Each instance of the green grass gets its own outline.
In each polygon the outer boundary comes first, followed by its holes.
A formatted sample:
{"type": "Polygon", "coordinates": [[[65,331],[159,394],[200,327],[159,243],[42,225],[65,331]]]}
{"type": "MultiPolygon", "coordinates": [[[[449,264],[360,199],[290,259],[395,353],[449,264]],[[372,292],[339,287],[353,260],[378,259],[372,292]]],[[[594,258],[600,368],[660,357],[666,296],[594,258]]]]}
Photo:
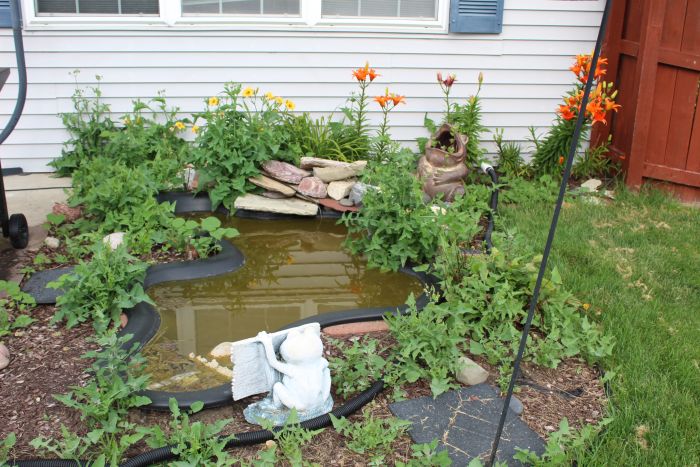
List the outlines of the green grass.
{"type": "MultiPolygon", "coordinates": [[[[598,206],[574,200],[563,210],[549,266],[557,266],[567,287],[582,300],[592,304],[590,312],[595,312],[607,331],[617,338],[613,356],[603,364],[618,374],[612,381],[612,396],[609,413],[615,419],[599,437],[579,465],[680,466],[697,466],[700,462],[700,209],[684,206],[656,191],[647,191],[637,194],[622,191],[612,205],[598,206]]],[[[538,251],[543,249],[553,210],[552,202],[528,201],[501,208],[500,227],[517,229],[530,247],[538,251]]]]}

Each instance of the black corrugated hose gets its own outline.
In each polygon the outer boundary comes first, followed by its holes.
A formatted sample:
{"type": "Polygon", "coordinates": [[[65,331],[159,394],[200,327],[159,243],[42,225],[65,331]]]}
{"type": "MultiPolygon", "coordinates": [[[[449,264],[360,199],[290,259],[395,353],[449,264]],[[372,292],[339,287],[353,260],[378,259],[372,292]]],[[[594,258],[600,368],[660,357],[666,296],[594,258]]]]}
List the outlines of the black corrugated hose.
{"type": "MultiPolygon", "coordinates": [[[[364,406],[376,397],[384,388],[383,380],[378,380],[370,387],[331,412],[336,417],[347,417],[364,406]]],[[[172,451],[172,446],[166,446],[140,454],[122,463],[120,467],[143,467],[172,460],[178,457],[172,451]]],[[[229,441],[226,445],[227,449],[238,447],[249,446],[265,442],[274,438],[274,433],[266,429],[235,434],[235,438],[229,441]]],[[[87,461],[37,459],[39,460],[24,460],[9,462],[9,465],[21,467],[81,467],[91,465],[87,461]]],[[[329,414],[325,414],[300,423],[301,427],[306,429],[313,430],[324,428],[332,424],[329,414]]]]}

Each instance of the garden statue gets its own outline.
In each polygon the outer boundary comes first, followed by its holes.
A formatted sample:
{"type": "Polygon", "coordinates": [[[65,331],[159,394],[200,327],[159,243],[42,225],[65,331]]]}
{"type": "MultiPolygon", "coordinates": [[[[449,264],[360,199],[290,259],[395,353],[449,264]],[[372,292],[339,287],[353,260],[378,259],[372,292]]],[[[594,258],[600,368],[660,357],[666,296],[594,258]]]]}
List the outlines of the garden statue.
{"type": "Polygon", "coordinates": [[[244,411],[245,418],[249,423],[259,424],[260,419],[265,419],[276,425],[283,425],[292,409],[296,410],[300,422],[327,413],[332,409],[333,401],[330,393],[331,379],[327,361],[323,356],[323,344],[320,337],[320,327],[317,322],[272,334],[260,332],[256,338],[248,339],[231,344],[231,357],[233,364],[232,392],[235,401],[252,394],[269,391],[268,397],[248,406],[244,411]],[[283,360],[277,358],[277,351],[283,360]]]}
{"type": "Polygon", "coordinates": [[[430,200],[442,193],[444,201],[451,202],[457,197],[465,194],[463,182],[468,172],[465,162],[467,151],[466,147],[467,137],[459,134],[448,124],[443,124],[427,144],[424,155],[419,159],[418,168],[418,177],[423,183],[423,191],[430,200]]]}

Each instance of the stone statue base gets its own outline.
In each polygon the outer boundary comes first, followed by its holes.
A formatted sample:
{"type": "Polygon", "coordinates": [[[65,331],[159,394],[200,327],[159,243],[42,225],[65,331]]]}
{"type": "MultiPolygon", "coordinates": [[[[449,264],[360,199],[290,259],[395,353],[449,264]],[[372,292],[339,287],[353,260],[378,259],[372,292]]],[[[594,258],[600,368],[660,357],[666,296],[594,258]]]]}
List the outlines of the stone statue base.
{"type": "MultiPolygon", "coordinates": [[[[269,421],[275,426],[279,426],[284,425],[292,410],[284,406],[280,407],[274,404],[272,395],[268,395],[267,397],[246,407],[243,412],[245,418],[248,423],[259,425],[261,419],[269,421]]],[[[297,411],[298,422],[302,422],[330,412],[333,407],[333,398],[329,395],[327,399],[321,405],[305,411],[297,411]]]]}

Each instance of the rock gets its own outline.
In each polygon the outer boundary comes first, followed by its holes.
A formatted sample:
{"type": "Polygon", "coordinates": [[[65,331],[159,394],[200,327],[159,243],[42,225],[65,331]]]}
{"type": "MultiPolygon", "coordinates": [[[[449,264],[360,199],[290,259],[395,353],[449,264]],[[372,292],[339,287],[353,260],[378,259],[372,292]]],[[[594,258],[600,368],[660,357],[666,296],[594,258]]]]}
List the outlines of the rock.
{"type": "Polygon", "coordinates": [[[592,192],[595,192],[602,185],[602,181],[601,181],[597,179],[590,179],[585,182],[581,184],[581,188],[583,188],[587,189],[592,192]]]}
{"type": "Polygon", "coordinates": [[[524,407],[522,403],[518,398],[513,395],[510,402],[509,407],[516,415],[519,415],[523,413],[524,407]]]}
{"type": "Polygon", "coordinates": [[[339,200],[339,204],[342,206],[346,207],[350,207],[354,206],[354,203],[348,198],[344,198],[339,200]]]}
{"type": "Polygon", "coordinates": [[[388,330],[388,326],[385,321],[366,321],[362,322],[352,323],[329,326],[323,329],[323,333],[327,335],[337,337],[337,336],[362,335],[371,332],[386,331],[388,330]]]}
{"type": "Polygon", "coordinates": [[[321,158],[313,157],[302,157],[300,160],[300,167],[306,170],[310,170],[316,167],[322,168],[333,167],[349,167],[351,163],[321,158]]]}
{"type": "Polygon", "coordinates": [[[356,206],[361,206],[363,197],[370,187],[375,188],[371,186],[361,182],[356,182],[353,186],[348,197],[353,203],[356,206]]]}
{"type": "Polygon", "coordinates": [[[348,196],[353,186],[357,182],[348,180],[349,181],[335,181],[331,182],[328,186],[328,196],[338,201],[348,196]]]}
{"type": "Polygon", "coordinates": [[[261,196],[272,199],[285,199],[288,197],[283,194],[278,192],[270,191],[265,191],[261,193],[261,196]]]}
{"type": "Polygon", "coordinates": [[[9,350],[5,345],[0,343],[0,370],[1,370],[5,368],[9,365],[10,359],[10,354],[9,350]]]}
{"type": "Polygon", "coordinates": [[[197,189],[198,185],[198,180],[199,176],[192,164],[187,164],[182,172],[183,182],[187,191],[192,191],[197,189]]]}
{"type": "Polygon", "coordinates": [[[230,357],[231,353],[231,342],[222,342],[213,348],[210,352],[210,357],[217,358],[230,357]]]}
{"type": "Polygon", "coordinates": [[[325,198],[327,194],[327,185],[323,181],[316,177],[307,177],[302,180],[298,186],[298,191],[302,194],[310,197],[317,198],[325,198]]]}
{"type": "Polygon", "coordinates": [[[60,240],[55,237],[49,236],[44,239],[44,244],[50,249],[58,249],[60,245],[60,240]]]}
{"type": "Polygon", "coordinates": [[[125,328],[128,323],[128,317],[125,313],[121,313],[120,316],[120,326],[123,330],[125,328]]]}
{"type": "Polygon", "coordinates": [[[463,384],[471,386],[485,382],[489,376],[488,372],[475,362],[464,355],[460,360],[461,371],[459,370],[456,375],[456,379],[463,384]]]}
{"type": "Polygon", "coordinates": [[[315,216],[319,210],[316,204],[294,198],[280,199],[271,199],[252,194],[246,194],[237,198],[234,204],[234,208],[257,211],[308,216],[315,216]]]}
{"type": "Polygon", "coordinates": [[[307,171],[301,170],[293,165],[279,161],[273,160],[263,163],[262,167],[265,172],[272,177],[278,180],[296,185],[300,183],[303,178],[312,175],[307,171]]]}
{"type": "Polygon", "coordinates": [[[71,207],[64,203],[55,203],[52,209],[53,214],[60,214],[64,215],[67,222],[73,222],[82,216],[82,206],[75,207],[71,207]]]}
{"type": "Polygon", "coordinates": [[[351,178],[356,176],[362,172],[366,165],[366,161],[359,161],[348,165],[349,166],[329,167],[317,167],[313,169],[314,176],[318,177],[323,181],[328,183],[329,182],[351,178]]]}
{"type": "Polygon", "coordinates": [[[109,246],[111,250],[116,250],[119,246],[124,244],[125,240],[125,232],[116,232],[105,236],[103,239],[103,243],[109,246]]]}
{"type": "Polygon", "coordinates": [[[343,206],[340,202],[335,200],[331,198],[324,198],[317,201],[323,206],[334,210],[340,212],[356,212],[360,209],[352,205],[350,206],[343,206]]]}
{"type": "Polygon", "coordinates": [[[255,185],[265,189],[269,191],[276,192],[280,193],[287,197],[291,197],[295,195],[295,190],[289,186],[272,179],[263,175],[260,175],[256,177],[250,177],[248,180],[255,185]]]}

